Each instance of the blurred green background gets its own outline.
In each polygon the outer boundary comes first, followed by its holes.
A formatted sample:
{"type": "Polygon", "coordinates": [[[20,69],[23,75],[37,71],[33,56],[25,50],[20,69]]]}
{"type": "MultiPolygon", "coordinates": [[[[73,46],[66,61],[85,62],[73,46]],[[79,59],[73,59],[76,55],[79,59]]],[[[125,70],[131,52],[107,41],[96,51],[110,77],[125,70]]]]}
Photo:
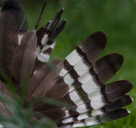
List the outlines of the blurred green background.
{"type": "MultiPolygon", "coordinates": [[[[52,55],[52,58],[64,58],[81,42],[92,33],[100,30],[106,32],[108,36],[108,43],[106,48],[102,55],[107,55],[105,54],[116,52],[122,54],[124,57],[124,63],[121,69],[116,76],[111,79],[110,81],[116,80],[120,80],[125,79],[130,81],[134,84],[134,88],[130,94],[135,101],[136,97],[135,88],[136,82],[136,0],[48,0],[48,4],[45,11],[40,25],[42,26],[46,24],[56,13],[60,8],[64,7],[65,9],[63,16],[63,18],[67,19],[67,24],[63,32],[57,39],[57,45],[52,55]]],[[[94,126],[94,128],[135,128],[136,124],[136,116],[135,118],[136,110],[136,102],[135,102],[127,108],[132,112],[128,117],[115,121],[100,125],[94,126]]],[[[35,28],[34,26],[41,10],[44,0],[22,0],[26,11],[26,13],[29,17],[29,29],[35,28]]]]}

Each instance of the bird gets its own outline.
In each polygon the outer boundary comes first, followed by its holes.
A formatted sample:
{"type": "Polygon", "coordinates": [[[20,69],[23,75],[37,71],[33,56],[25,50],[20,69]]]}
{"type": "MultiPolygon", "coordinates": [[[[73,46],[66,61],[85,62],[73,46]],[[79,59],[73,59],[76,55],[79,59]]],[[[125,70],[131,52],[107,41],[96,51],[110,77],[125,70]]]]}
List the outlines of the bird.
{"type": "MultiPolygon", "coordinates": [[[[24,104],[24,108],[28,107],[33,100],[34,106],[33,120],[40,120],[40,115],[36,115],[35,111],[53,120],[59,128],[67,128],[78,127],[91,126],[122,118],[127,116],[131,113],[126,109],[124,107],[132,103],[132,98],[126,93],[130,92],[133,87],[132,83],[126,80],[121,80],[109,83],[106,82],[112,77],[113,77],[123,64],[123,56],[117,53],[112,53],[100,58],[99,57],[106,46],[107,42],[107,37],[106,33],[99,31],[92,34],[74,49],[64,60],[60,59],[54,59],[50,62],[50,57],[56,43],[56,39],[63,30],[66,24],[66,19],[60,20],[64,11],[64,9],[59,10],[53,19],[44,26],[38,29],[47,1],[43,5],[42,11],[33,30],[28,30],[28,17],[25,17],[24,8],[20,0],[6,0],[2,3],[0,3],[1,12],[0,19],[0,93],[10,98],[14,98],[12,93],[4,76],[4,74],[8,75],[14,83],[14,86],[18,95],[20,95],[23,89],[26,76],[28,76],[29,80],[26,91],[26,95],[24,104]],[[40,101],[45,98],[50,99],[59,103],[61,105],[59,106],[40,101]]],[[[1,102],[0,105],[0,114],[4,115],[8,115],[12,117],[12,113],[5,104],[1,102]]]]}

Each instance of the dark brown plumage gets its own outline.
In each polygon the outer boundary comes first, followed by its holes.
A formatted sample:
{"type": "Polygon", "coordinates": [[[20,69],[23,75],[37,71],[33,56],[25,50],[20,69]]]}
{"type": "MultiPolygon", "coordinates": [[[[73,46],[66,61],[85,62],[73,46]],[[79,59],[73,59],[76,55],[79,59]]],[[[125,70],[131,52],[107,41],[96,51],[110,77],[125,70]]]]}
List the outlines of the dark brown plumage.
{"type": "MultiPolygon", "coordinates": [[[[10,0],[6,0],[3,4],[1,13],[0,18],[0,70],[8,75],[12,80],[15,84],[15,87],[18,92],[18,95],[21,95],[23,88],[26,76],[28,75],[29,79],[28,88],[27,86],[25,101],[25,108],[30,105],[31,102],[34,102],[34,107],[33,118],[41,120],[39,116],[34,112],[38,112],[50,118],[55,121],[59,128],[64,128],[71,127],[90,126],[109,121],[114,120],[127,116],[130,113],[125,109],[121,109],[124,107],[132,103],[131,97],[126,95],[132,88],[132,84],[130,82],[123,80],[105,84],[120,68],[123,62],[123,57],[119,54],[115,53],[107,55],[99,59],[99,56],[104,49],[106,45],[107,41],[107,37],[105,33],[100,31],[96,32],[90,36],[84,41],[66,57],[63,62],[61,59],[56,59],[50,62],[48,62],[51,54],[55,46],[55,40],[64,28],[67,20],[63,20],[59,23],[63,12],[63,8],[58,12],[54,18],[43,27],[38,30],[38,26],[46,4],[46,1],[45,3],[40,16],[38,20],[34,30],[27,31],[27,17],[22,27],[20,28],[24,18],[24,10],[22,5],[19,0],[15,1],[10,0]],[[43,102],[42,99],[51,99],[61,104],[55,106],[52,104],[43,102]]],[[[0,89],[0,93],[12,99],[14,97],[9,89],[5,80],[1,74],[0,89]]],[[[12,114],[4,103],[0,102],[0,113],[4,115],[12,116],[12,114]]]]}

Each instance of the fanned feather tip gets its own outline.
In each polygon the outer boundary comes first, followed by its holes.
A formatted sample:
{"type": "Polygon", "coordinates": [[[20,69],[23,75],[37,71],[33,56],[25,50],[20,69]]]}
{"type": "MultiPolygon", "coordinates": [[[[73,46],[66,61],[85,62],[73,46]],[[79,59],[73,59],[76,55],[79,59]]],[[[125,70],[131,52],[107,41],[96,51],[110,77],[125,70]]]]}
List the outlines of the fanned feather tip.
{"type": "MultiPolygon", "coordinates": [[[[34,107],[33,118],[40,120],[42,118],[34,113],[38,112],[50,118],[55,121],[59,128],[69,128],[95,125],[118,119],[129,115],[129,111],[122,108],[132,103],[132,98],[126,94],[132,89],[132,85],[129,81],[123,80],[107,83],[108,80],[115,75],[122,65],[123,61],[123,56],[117,53],[113,53],[100,58],[99,57],[106,46],[107,40],[107,35],[103,32],[99,31],[92,34],[71,52],[63,61],[60,59],[55,59],[49,63],[50,56],[55,46],[57,37],[63,30],[66,24],[66,20],[60,21],[64,9],[59,10],[55,17],[44,26],[38,29],[46,4],[46,0],[34,29],[27,32],[28,21],[25,17],[23,6],[19,0],[14,1],[12,0],[7,0],[3,3],[0,3],[1,12],[0,19],[0,69],[10,77],[14,83],[19,96],[23,90],[26,76],[27,74],[29,79],[28,86],[26,90],[25,107],[29,106],[34,101],[34,107]],[[53,100],[52,104],[48,102],[43,102],[42,99],[48,99],[53,100]]],[[[0,89],[0,93],[10,98],[14,98],[2,75],[1,74],[0,89]]],[[[0,102],[0,113],[4,115],[13,116],[6,104],[0,102]]]]}

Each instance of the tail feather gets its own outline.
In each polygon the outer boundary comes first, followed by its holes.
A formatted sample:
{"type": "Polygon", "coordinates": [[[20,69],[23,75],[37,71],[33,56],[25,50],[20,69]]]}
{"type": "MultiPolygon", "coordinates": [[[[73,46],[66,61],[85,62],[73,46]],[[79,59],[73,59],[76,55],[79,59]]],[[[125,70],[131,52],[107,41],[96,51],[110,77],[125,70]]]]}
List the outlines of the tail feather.
{"type": "Polygon", "coordinates": [[[81,82],[77,81],[74,83],[73,84],[74,88],[71,88],[75,90],[69,90],[72,91],[68,93],[64,98],[65,99],[67,103],[76,105],[79,112],[80,110],[80,106],[77,106],[81,104],[82,104],[81,108],[92,108],[93,110],[93,106],[95,107],[99,107],[105,105],[102,98],[98,98],[97,100],[98,100],[97,102],[95,101],[89,104],[84,105],[83,103],[88,102],[92,100],[91,97],[95,96],[96,94],[101,96],[103,91],[99,91],[101,90],[101,88],[105,88],[105,86],[103,87],[104,83],[113,76],[120,67],[122,65],[122,61],[118,62],[118,60],[123,57],[117,54],[113,54],[106,56],[96,62],[93,67],[95,68],[92,70],[96,71],[97,74],[96,75],[93,71],[93,74],[91,74],[95,76],[88,75],[88,77],[85,73],[85,77],[82,77],[82,79],[77,79],[81,82]],[[105,75],[98,75],[103,73],[102,72],[102,70],[103,71],[105,75]],[[101,67],[97,66],[100,65],[101,65],[101,67]],[[105,78],[105,82],[104,80],[105,78]],[[97,104],[98,103],[100,104],[97,104]]]}
{"type": "Polygon", "coordinates": [[[79,89],[75,90],[78,92],[77,98],[75,92],[76,91],[71,92],[69,95],[72,100],[77,106],[85,102],[89,102],[90,101],[91,106],[94,106],[99,107],[99,105],[106,105],[106,104],[114,102],[119,99],[122,98],[123,95],[128,92],[132,89],[132,84],[126,81],[116,81],[118,82],[114,82],[106,85],[95,91],[91,93],[87,93],[87,96],[86,93],[81,93],[80,94],[81,90],[77,91],[79,89]],[[98,103],[101,103],[102,101],[102,104],[100,104],[98,103]]]}
{"type": "MultiPolygon", "coordinates": [[[[57,64],[53,65],[55,64],[53,63],[54,64],[50,63],[51,64],[47,66],[50,66],[51,69],[49,73],[44,76],[42,80],[41,80],[39,84],[35,90],[32,94],[31,97],[36,98],[42,97],[46,95],[49,91],[55,87],[57,83],[55,82],[57,82],[58,74],[62,68],[63,66],[62,62],[61,60],[57,60],[57,64]],[[43,90],[43,88],[46,88],[46,90],[43,90]]],[[[34,86],[31,84],[30,84],[30,85],[34,86]]],[[[31,89],[31,86],[30,87],[31,89]]]]}
{"type": "MultiPolygon", "coordinates": [[[[65,127],[69,126],[73,127],[85,125],[84,126],[94,125],[99,123],[103,123],[108,121],[120,118],[128,115],[127,110],[120,109],[123,107],[130,104],[133,101],[127,96],[124,95],[131,90],[132,84],[127,81],[119,81],[104,85],[120,68],[123,62],[123,58],[121,55],[114,53],[103,57],[97,60],[98,56],[103,50],[106,44],[106,35],[101,32],[97,32],[92,35],[71,53],[64,61],[64,67],[61,66],[60,71],[55,75],[50,69],[46,77],[42,71],[44,69],[40,69],[42,79],[36,79],[40,82],[37,85],[33,84],[29,84],[33,86],[30,90],[32,89],[31,98],[35,99],[43,96],[55,99],[64,102],[64,107],[59,107],[40,102],[40,101],[36,103],[35,110],[40,112],[54,120],[59,122],[59,126],[65,127]],[[53,81],[50,82],[49,77],[52,78],[53,81]],[[47,89],[42,91],[43,86],[47,89]],[[93,42],[90,47],[88,43],[93,42]],[[51,85],[49,86],[46,87],[46,84],[51,85]],[[97,54],[94,57],[95,52],[97,54]],[[34,90],[33,87],[37,87],[34,90]],[[59,94],[55,93],[59,91],[59,94]]],[[[48,49],[44,48],[48,45],[43,46],[43,51],[47,51],[50,55],[51,51],[52,53],[51,49],[46,50],[48,49]]],[[[59,62],[56,66],[61,64],[59,62]]]]}
{"type": "Polygon", "coordinates": [[[93,64],[96,60],[105,47],[107,41],[105,33],[101,32],[100,33],[99,31],[91,35],[84,41],[70,54],[66,57],[66,59],[69,63],[72,67],[73,66],[79,62],[80,59],[81,61],[81,57],[82,58],[89,63],[92,63],[93,64]],[[74,59],[75,58],[77,59],[74,59]]]}
{"type": "Polygon", "coordinates": [[[23,7],[22,2],[21,4],[20,0],[6,0],[3,4],[2,8],[2,12],[8,12],[12,14],[10,15],[13,15],[15,17],[18,29],[20,33],[23,33],[27,31],[28,25],[28,18],[27,17],[25,18],[24,8],[23,7]],[[24,17],[25,19],[24,21],[24,17]]]}
{"type": "MultiPolygon", "coordinates": [[[[96,91],[91,94],[85,95],[84,93],[77,95],[74,94],[70,96],[65,97],[65,102],[69,104],[71,104],[73,105],[72,110],[68,110],[69,114],[70,112],[71,114],[73,110],[76,111],[79,115],[79,113],[83,113],[89,111],[91,111],[102,108],[117,101],[118,101],[124,97],[124,95],[132,89],[132,84],[127,81],[116,81],[118,82],[114,82],[110,84],[108,84],[104,86],[99,90],[96,91]],[[77,96],[76,98],[73,96],[77,96]]],[[[67,108],[66,109],[67,111],[67,108]]]]}
{"type": "Polygon", "coordinates": [[[76,66],[75,65],[74,69],[68,72],[67,75],[64,76],[64,82],[69,85],[69,92],[71,92],[75,89],[77,89],[81,87],[85,89],[85,92],[89,90],[90,91],[95,91],[94,89],[100,88],[104,83],[108,80],[118,71],[122,64],[123,60],[122,56],[118,54],[111,54],[102,58],[97,61],[96,62],[93,66],[87,67],[87,66],[85,67],[81,62],[79,70],[84,70],[84,74],[80,76],[78,75],[74,75],[79,71],[74,70],[76,66]],[[83,69],[87,68],[86,69],[86,70],[83,69]],[[104,74],[106,75],[101,75],[104,74]],[[87,89],[90,88],[92,89],[87,89]]]}
{"type": "Polygon", "coordinates": [[[56,59],[52,61],[48,64],[49,63],[43,64],[42,63],[42,67],[34,71],[33,76],[31,77],[28,89],[28,95],[31,97],[33,94],[38,88],[41,83],[48,75],[49,74],[53,74],[54,73],[55,77],[56,77],[55,73],[54,72],[55,71],[57,68],[61,68],[62,64],[61,66],[61,60],[60,59],[56,59]],[[54,67],[56,69],[53,69],[54,67]],[[53,71],[51,70],[55,70],[53,71]]]}
{"type": "Polygon", "coordinates": [[[66,24],[66,20],[62,20],[60,23],[54,30],[51,34],[48,41],[48,44],[52,44],[60,33],[61,33],[64,28],[66,24]]]}
{"type": "Polygon", "coordinates": [[[117,101],[112,103],[113,104],[108,104],[105,109],[105,111],[110,112],[116,110],[120,108],[125,107],[129,105],[133,102],[133,99],[129,96],[125,95],[124,97],[117,101]]]}
{"type": "Polygon", "coordinates": [[[103,50],[105,47],[107,41],[105,33],[101,32],[97,32],[91,35],[82,43],[74,50],[67,56],[64,62],[64,69],[60,72],[60,76],[63,76],[64,77],[69,71],[73,69],[73,67],[79,63],[83,62],[86,65],[90,65],[94,64],[99,55],[103,50]],[[98,37],[100,38],[97,38],[98,37]]]}
{"type": "MultiPolygon", "coordinates": [[[[83,109],[82,107],[82,111],[83,113],[76,112],[72,113],[72,111],[70,114],[69,110],[66,109],[65,111],[65,115],[64,119],[71,118],[71,117],[75,117],[77,118],[79,116],[85,119],[86,117],[86,116],[83,115],[91,116],[95,116],[98,115],[102,113],[107,113],[112,112],[116,110],[121,109],[121,108],[129,105],[132,103],[132,98],[130,96],[124,95],[126,96],[122,96],[124,97],[112,103],[110,103],[100,108],[92,110],[93,109],[85,109],[87,108],[83,109]]],[[[76,111],[75,108],[77,107],[72,107],[74,108],[68,108],[71,110],[76,111]]]]}
{"type": "Polygon", "coordinates": [[[0,69],[3,70],[8,74],[10,74],[9,68],[11,64],[14,53],[15,50],[18,44],[18,31],[15,18],[8,12],[2,12],[0,18],[0,69]]]}
{"type": "Polygon", "coordinates": [[[41,61],[42,62],[48,62],[48,61],[53,50],[56,44],[55,39],[56,41],[57,36],[61,33],[65,26],[66,22],[67,21],[63,20],[59,23],[61,24],[58,24],[62,15],[63,11],[63,9],[61,9],[56,15],[53,19],[53,20],[47,23],[45,27],[43,27],[37,31],[37,33],[38,43],[37,41],[39,48],[38,53],[38,57],[36,58],[38,58],[36,62],[35,69],[36,69],[42,65],[41,61]]]}
{"type": "Polygon", "coordinates": [[[29,70],[31,74],[31,72],[33,68],[35,61],[36,55],[37,43],[36,45],[37,41],[36,35],[34,31],[30,31],[23,35],[21,46],[20,44],[16,49],[13,57],[12,62],[10,66],[10,69],[12,76],[17,83],[20,81],[24,81],[23,80],[28,72],[29,70]],[[30,68],[31,66],[31,70],[30,68]]]}
{"type": "Polygon", "coordinates": [[[44,115],[57,122],[58,121],[62,119],[65,115],[65,113],[63,109],[61,108],[57,108],[53,109],[45,111],[41,111],[41,113],[45,114],[44,115]]]}
{"type": "Polygon", "coordinates": [[[129,112],[128,110],[124,109],[120,109],[109,113],[107,113],[103,115],[92,117],[86,118],[88,119],[78,120],[74,118],[70,118],[72,119],[62,121],[62,122],[63,123],[59,124],[59,128],[64,128],[71,127],[69,128],[75,127],[79,127],[90,126],[98,124],[103,123],[114,120],[127,116],[128,116],[129,112]]]}
{"type": "Polygon", "coordinates": [[[49,59],[52,52],[54,48],[56,43],[55,40],[62,30],[64,29],[66,22],[64,19],[56,28],[51,34],[46,45],[42,48],[40,55],[38,57],[39,60],[43,62],[48,62],[49,59]]]}
{"type": "Polygon", "coordinates": [[[52,32],[59,22],[64,10],[63,8],[60,10],[59,11],[50,23],[47,27],[47,30],[49,33],[52,32]]]}
{"type": "Polygon", "coordinates": [[[47,43],[48,45],[48,41],[50,37],[50,36],[55,28],[59,22],[63,12],[63,9],[61,9],[56,15],[51,22],[48,22],[45,27],[43,27],[39,30],[37,31],[38,41],[39,46],[40,46],[44,47],[47,43]]]}
{"type": "MultiPolygon", "coordinates": [[[[0,94],[1,96],[5,96],[7,98],[11,98],[12,96],[11,92],[9,91],[6,84],[1,81],[0,82],[0,94]]],[[[1,102],[3,101],[1,99],[0,106],[0,111],[1,115],[11,116],[12,115],[7,106],[5,102],[1,102]]]]}
{"type": "MultiPolygon", "coordinates": [[[[117,110],[121,109],[121,108],[131,104],[132,102],[132,101],[131,97],[127,96],[124,96],[123,98],[115,102],[109,104],[105,106],[98,109],[93,110],[91,109],[89,110],[85,109],[83,113],[79,113],[75,111],[74,108],[69,108],[69,110],[68,110],[65,109],[60,107],[55,107],[54,105],[54,107],[50,105],[49,106],[47,105],[42,108],[41,108],[40,112],[44,113],[45,116],[49,116],[49,113],[51,118],[52,118],[54,117],[51,117],[55,115],[55,113],[57,113],[57,110],[61,110],[61,111],[63,114],[63,119],[61,116],[62,120],[61,118],[62,121],[67,121],[73,118],[79,120],[88,119],[86,118],[93,117],[108,114],[106,113],[110,113],[117,110]],[[69,111],[70,110],[73,110],[70,114],[69,111]],[[52,111],[56,112],[54,113],[53,115],[52,111]]],[[[56,115],[56,116],[60,119],[60,115],[56,115]]]]}
{"type": "MultiPolygon", "coordinates": [[[[0,52],[0,70],[3,70],[10,75],[15,85],[20,85],[19,88],[15,86],[16,90],[20,89],[18,95],[21,96],[20,91],[22,91],[22,86],[24,82],[27,75],[30,79],[27,90],[25,105],[25,107],[29,106],[31,101],[33,101],[34,108],[34,112],[39,112],[40,114],[33,113],[33,118],[34,116],[37,120],[42,118],[40,116],[44,115],[54,120],[60,128],[87,126],[90,126],[109,121],[114,120],[127,116],[130,113],[125,109],[121,109],[124,107],[132,103],[132,98],[126,95],[132,88],[132,84],[125,80],[118,81],[107,84],[105,84],[120,68],[123,62],[123,57],[116,53],[110,54],[98,59],[99,56],[102,52],[106,46],[107,38],[106,33],[98,31],[91,35],[65,58],[64,61],[58,59],[48,62],[48,61],[56,43],[55,41],[57,37],[61,32],[64,28],[67,21],[63,20],[59,23],[63,12],[62,8],[51,21],[50,21],[43,27],[37,31],[46,3],[46,0],[34,30],[26,32],[28,23],[27,22],[27,17],[21,28],[20,27],[23,21],[24,17],[24,9],[21,4],[19,0],[14,1],[10,0],[5,0],[0,17],[0,31],[1,43],[0,52]],[[48,102],[48,99],[53,99],[53,103],[48,102]],[[46,103],[42,100],[46,98],[46,103]],[[54,104],[58,102],[58,104],[54,104]]],[[[10,98],[13,98],[5,82],[0,81],[0,93],[10,98]]],[[[7,115],[12,115],[5,104],[2,102],[0,102],[0,113],[7,115]]]]}

